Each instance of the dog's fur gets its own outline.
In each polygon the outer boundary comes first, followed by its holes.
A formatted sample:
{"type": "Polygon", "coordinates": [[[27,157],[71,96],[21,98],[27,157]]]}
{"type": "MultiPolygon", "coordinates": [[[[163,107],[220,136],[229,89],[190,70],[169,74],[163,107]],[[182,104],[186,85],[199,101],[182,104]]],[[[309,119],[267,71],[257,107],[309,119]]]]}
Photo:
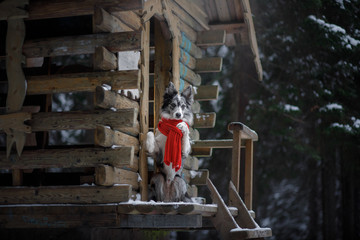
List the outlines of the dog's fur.
{"type": "MultiPolygon", "coordinates": [[[[181,177],[182,167],[177,173],[172,167],[172,163],[168,166],[163,162],[163,158],[165,149],[165,145],[167,137],[158,130],[157,129],[155,137],[153,132],[147,132],[146,148],[149,155],[156,157],[158,165],[161,171],[161,173],[156,174],[151,180],[152,193],[157,201],[190,201],[186,193],[186,184],[181,177]]],[[[193,102],[193,94],[191,86],[186,89],[179,95],[171,81],[165,92],[163,100],[163,104],[161,110],[161,117],[168,119],[180,119],[186,122],[191,126],[193,123],[193,114],[191,110],[191,106],[193,102]]],[[[182,156],[182,162],[187,158],[191,150],[189,134],[189,130],[187,126],[183,121],[176,126],[183,132],[183,137],[181,142],[182,156]]]]}

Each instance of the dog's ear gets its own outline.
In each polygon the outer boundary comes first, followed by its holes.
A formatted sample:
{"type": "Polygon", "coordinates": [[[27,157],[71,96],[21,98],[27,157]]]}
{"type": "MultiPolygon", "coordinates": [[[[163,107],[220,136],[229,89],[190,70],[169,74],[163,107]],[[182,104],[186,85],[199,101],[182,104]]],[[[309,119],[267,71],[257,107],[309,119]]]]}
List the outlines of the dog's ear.
{"type": "Polygon", "coordinates": [[[190,105],[191,104],[194,102],[194,96],[193,91],[191,86],[187,87],[181,94],[187,101],[190,105]]]}
{"type": "Polygon", "coordinates": [[[176,89],[174,84],[170,81],[168,86],[165,91],[165,94],[172,95],[174,95],[178,93],[176,89]]]}

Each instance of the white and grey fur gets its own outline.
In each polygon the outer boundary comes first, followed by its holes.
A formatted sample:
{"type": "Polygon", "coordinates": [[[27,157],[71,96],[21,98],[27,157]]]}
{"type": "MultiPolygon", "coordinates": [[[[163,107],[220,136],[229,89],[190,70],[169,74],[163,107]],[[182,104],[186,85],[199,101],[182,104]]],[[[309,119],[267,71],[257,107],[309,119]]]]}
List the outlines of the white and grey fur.
{"type": "MultiPolygon", "coordinates": [[[[163,158],[165,149],[165,145],[167,137],[158,130],[156,130],[156,135],[152,132],[147,132],[146,146],[148,154],[152,156],[156,157],[158,166],[162,172],[153,176],[150,182],[152,189],[151,189],[156,201],[191,201],[186,194],[186,183],[181,177],[182,167],[177,173],[173,167],[171,162],[169,166],[163,163],[163,158]]],[[[193,92],[191,87],[186,88],[180,95],[171,81],[167,88],[163,97],[163,104],[161,110],[160,117],[168,119],[180,119],[186,122],[192,127],[193,122],[193,114],[191,110],[191,106],[193,102],[193,92]]],[[[182,156],[182,163],[186,159],[191,151],[191,148],[189,134],[189,130],[187,126],[183,121],[176,126],[183,132],[183,137],[181,142],[182,156]]]]}

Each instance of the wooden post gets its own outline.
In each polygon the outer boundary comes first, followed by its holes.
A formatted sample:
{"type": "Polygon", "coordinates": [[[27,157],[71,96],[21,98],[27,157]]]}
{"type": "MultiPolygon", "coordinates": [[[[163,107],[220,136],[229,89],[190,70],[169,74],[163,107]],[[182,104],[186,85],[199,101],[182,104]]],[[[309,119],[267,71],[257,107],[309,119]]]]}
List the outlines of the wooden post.
{"type": "Polygon", "coordinates": [[[244,199],[246,207],[250,210],[252,210],[252,205],[253,185],[253,141],[252,139],[249,139],[245,140],[245,178],[244,183],[245,187],[244,192],[244,199]]]}
{"type": "Polygon", "coordinates": [[[149,58],[150,36],[150,22],[148,21],[143,24],[143,28],[141,34],[141,45],[140,66],[141,70],[140,107],[140,142],[141,146],[139,164],[139,170],[141,178],[140,186],[141,200],[146,202],[148,199],[148,177],[147,158],[146,151],[145,147],[146,135],[148,131],[149,121],[149,116],[148,112],[149,108],[148,104],[149,100],[149,58]]]}
{"type": "Polygon", "coordinates": [[[233,131],[233,142],[232,157],[232,161],[231,180],[234,184],[236,191],[239,192],[240,178],[240,168],[241,148],[241,127],[238,125],[230,123],[228,127],[228,129],[233,131]]]}

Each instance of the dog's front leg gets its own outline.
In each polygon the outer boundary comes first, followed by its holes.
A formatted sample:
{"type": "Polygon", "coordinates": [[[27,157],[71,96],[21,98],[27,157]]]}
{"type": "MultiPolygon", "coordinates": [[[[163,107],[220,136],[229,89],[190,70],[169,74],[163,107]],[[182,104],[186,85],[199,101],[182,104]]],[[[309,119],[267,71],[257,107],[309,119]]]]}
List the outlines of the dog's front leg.
{"type": "Polygon", "coordinates": [[[178,124],[177,127],[178,128],[182,131],[183,135],[182,140],[182,147],[181,145],[182,152],[182,156],[187,157],[190,153],[191,149],[189,133],[189,129],[185,122],[182,122],[178,124]]]}
{"type": "Polygon", "coordinates": [[[149,155],[154,155],[158,153],[159,151],[159,147],[157,141],[156,142],[154,134],[153,132],[149,132],[147,133],[146,144],[146,151],[147,151],[149,155]]]}

